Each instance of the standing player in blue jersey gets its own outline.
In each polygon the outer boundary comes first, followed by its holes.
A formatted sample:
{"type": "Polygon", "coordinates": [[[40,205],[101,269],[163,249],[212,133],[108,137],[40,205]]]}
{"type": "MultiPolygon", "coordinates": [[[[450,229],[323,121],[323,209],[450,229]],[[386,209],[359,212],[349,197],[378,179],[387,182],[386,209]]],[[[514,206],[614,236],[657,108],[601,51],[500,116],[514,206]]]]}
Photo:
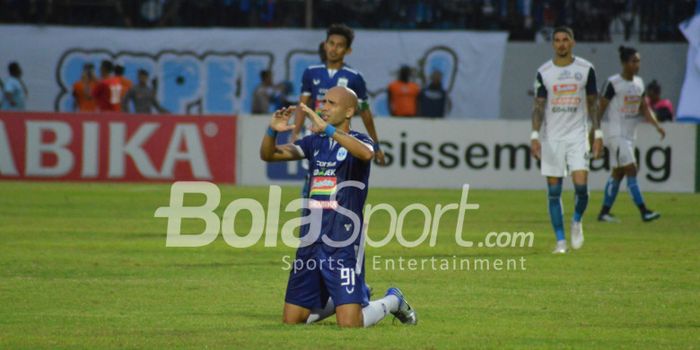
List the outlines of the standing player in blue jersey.
{"type": "Polygon", "coordinates": [[[622,73],[609,77],[603,90],[603,95],[599,103],[600,113],[604,113],[607,119],[606,132],[607,137],[606,141],[613,163],[613,169],[611,175],[606,184],[603,205],[598,216],[598,221],[609,222],[619,222],[610,212],[623,178],[627,176],[627,188],[634,202],[639,209],[642,220],[648,222],[659,218],[660,214],[647,208],[637,181],[637,168],[634,153],[634,142],[636,138],[636,127],[644,119],[652,124],[660,134],[662,139],[666,136],[664,131],[646,102],[645,95],[645,86],[642,78],[637,75],[640,68],[641,57],[635,48],[621,46],[619,50],[622,67],[622,73]]]}
{"type": "MultiPolygon", "coordinates": [[[[378,137],[369,105],[369,99],[365,81],[361,73],[353,69],[344,63],[344,58],[352,52],[351,46],[354,39],[354,31],[346,25],[334,24],[329,27],[323,47],[325,60],[323,64],[308,66],[302,75],[302,89],[299,103],[309,106],[314,110],[319,111],[321,102],[329,89],[335,86],[340,86],[349,88],[358,96],[360,112],[364,125],[375,146],[375,155],[377,162],[381,165],[385,164],[384,154],[379,147],[378,137]]],[[[296,140],[301,134],[305,118],[303,110],[297,109],[296,113],[295,124],[292,135],[292,141],[296,140]]]]}
{"type": "Polygon", "coordinates": [[[398,289],[390,287],[384,298],[369,302],[364,287],[364,241],[362,233],[363,209],[366,200],[371,161],[375,153],[372,140],[366,135],[350,130],[350,120],[357,110],[358,99],[354,92],[346,87],[333,87],[325,94],[319,115],[304,104],[299,106],[312,122],[315,133],[285,145],[276,145],[276,133],[291,130],[292,126],[288,125],[293,109],[278,110],[274,115],[267,132],[262,141],[260,153],[263,161],[291,161],[305,159],[309,160],[311,177],[308,206],[311,210],[310,222],[302,226],[300,232],[301,244],[297,251],[295,262],[301,262],[303,268],[291,270],[287,287],[283,317],[284,323],[293,324],[307,323],[313,309],[323,308],[330,297],[334,302],[338,326],[344,327],[367,327],[378,323],[390,312],[403,323],[414,325],[417,321],[416,314],[398,289]]]}

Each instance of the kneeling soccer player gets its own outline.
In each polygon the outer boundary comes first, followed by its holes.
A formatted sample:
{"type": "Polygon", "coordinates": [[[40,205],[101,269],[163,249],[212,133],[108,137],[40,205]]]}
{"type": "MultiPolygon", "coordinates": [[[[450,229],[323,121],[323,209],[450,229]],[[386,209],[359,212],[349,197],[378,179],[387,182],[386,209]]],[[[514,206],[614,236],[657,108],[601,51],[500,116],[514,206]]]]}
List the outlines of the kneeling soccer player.
{"type": "Polygon", "coordinates": [[[337,86],[330,89],[325,96],[320,116],[305,105],[300,105],[313,125],[314,134],[296,141],[292,144],[276,145],[277,132],[292,130],[293,125],[288,125],[293,109],[283,109],[275,112],[260,148],[261,159],[265,161],[290,161],[308,159],[311,178],[308,208],[319,215],[311,214],[309,222],[301,227],[300,237],[301,244],[297,251],[295,262],[300,260],[302,268],[292,270],[288,282],[282,322],[289,324],[302,324],[322,318],[315,313],[311,320],[312,310],[323,310],[331,300],[334,304],[338,325],[342,327],[367,327],[375,324],[391,313],[404,324],[417,324],[416,313],[407,302],[398,288],[390,288],[384,298],[370,302],[364,280],[364,255],[362,229],[362,211],[366,198],[370,167],[374,152],[372,140],[366,135],[350,130],[350,120],[357,110],[357,97],[351,89],[337,86]]]}

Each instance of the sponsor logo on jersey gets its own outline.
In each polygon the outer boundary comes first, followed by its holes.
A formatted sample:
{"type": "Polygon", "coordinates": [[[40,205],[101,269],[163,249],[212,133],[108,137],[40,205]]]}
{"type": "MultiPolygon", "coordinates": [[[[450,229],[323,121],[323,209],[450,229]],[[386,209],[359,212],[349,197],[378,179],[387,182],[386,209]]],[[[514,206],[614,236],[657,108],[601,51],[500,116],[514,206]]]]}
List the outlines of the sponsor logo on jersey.
{"type": "Polygon", "coordinates": [[[563,95],[572,95],[577,93],[578,91],[578,84],[557,84],[553,86],[554,94],[558,96],[563,95]]]}
{"type": "Polygon", "coordinates": [[[634,104],[636,105],[640,103],[641,101],[641,96],[635,95],[625,95],[624,98],[624,104],[627,105],[634,104]]]}
{"type": "Polygon", "coordinates": [[[311,199],[310,199],[308,203],[308,208],[311,209],[332,210],[336,210],[339,206],[337,201],[322,201],[311,199]]]}
{"type": "Polygon", "coordinates": [[[576,72],[574,76],[577,81],[581,81],[583,78],[583,74],[579,72],[576,72]]]}
{"type": "Polygon", "coordinates": [[[313,174],[313,176],[335,176],[335,170],[337,169],[314,169],[313,174]]]}
{"type": "Polygon", "coordinates": [[[635,95],[624,95],[623,105],[620,109],[620,112],[629,115],[625,117],[634,117],[638,114],[641,101],[641,96],[635,95]]]}
{"type": "Polygon", "coordinates": [[[320,176],[314,177],[312,179],[311,191],[310,192],[311,196],[320,195],[330,195],[334,193],[336,189],[336,185],[337,181],[336,177],[331,177],[320,176]]]}
{"type": "Polygon", "coordinates": [[[313,81],[312,81],[314,85],[319,85],[320,83],[320,79],[313,79],[313,81]]]}
{"type": "Polygon", "coordinates": [[[560,80],[566,80],[571,78],[571,72],[567,70],[563,70],[560,74],[557,79],[560,80]]]}
{"type": "Polygon", "coordinates": [[[551,104],[554,106],[559,105],[579,105],[581,101],[581,98],[577,96],[561,96],[563,97],[558,97],[552,100],[551,104]]]}

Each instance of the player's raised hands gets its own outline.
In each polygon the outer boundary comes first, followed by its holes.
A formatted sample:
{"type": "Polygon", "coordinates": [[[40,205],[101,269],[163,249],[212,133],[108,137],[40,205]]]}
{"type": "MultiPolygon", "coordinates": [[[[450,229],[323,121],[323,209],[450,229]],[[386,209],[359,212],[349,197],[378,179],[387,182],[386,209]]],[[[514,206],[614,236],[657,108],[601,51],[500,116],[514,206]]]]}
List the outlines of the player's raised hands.
{"type": "Polygon", "coordinates": [[[312,123],[311,128],[311,132],[317,133],[323,131],[327,125],[326,121],[325,121],[313,110],[304,103],[300,103],[299,106],[307,116],[312,123]]]}
{"type": "Polygon", "coordinates": [[[294,125],[290,125],[289,121],[292,115],[294,108],[283,108],[275,111],[273,115],[270,123],[270,127],[274,130],[278,132],[283,132],[295,129],[294,128],[294,125]]]}

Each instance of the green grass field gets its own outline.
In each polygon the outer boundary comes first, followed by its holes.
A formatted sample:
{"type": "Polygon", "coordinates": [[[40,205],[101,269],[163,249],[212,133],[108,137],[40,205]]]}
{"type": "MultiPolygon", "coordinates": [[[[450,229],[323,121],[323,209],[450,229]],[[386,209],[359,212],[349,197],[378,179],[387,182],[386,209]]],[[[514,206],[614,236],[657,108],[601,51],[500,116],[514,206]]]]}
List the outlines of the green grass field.
{"type": "MultiPolygon", "coordinates": [[[[663,213],[662,220],[644,225],[626,193],[621,192],[614,211],[623,224],[602,224],[593,220],[601,202],[601,193],[594,191],[584,223],[586,242],[583,249],[560,257],[550,254],[554,241],[547,214],[544,191],[490,191],[471,189],[469,201],[482,207],[466,212],[463,237],[479,242],[491,231],[533,231],[533,247],[463,248],[455,244],[454,231],[458,215],[453,211],[443,215],[436,247],[425,244],[410,249],[401,247],[394,239],[387,247],[367,249],[367,277],[377,296],[393,285],[401,287],[419,314],[419,324],[414,327],[392,324],[391,318],[370,329],[337,329],[333,318],[313,326],[282,326],[281,313],[287,276],[282,258],[295,252],[289,247],[265,248],[261,243],[249,249],[231,248],[220,235],[214,243],[200,248],[166,248],[166,219],[152,217],[157,207],[168,206],[170,185],[29,183],[1,182],[0,193],[0,349],[217,348],[391,348],[395,349],[492,348],[697,348],[700,343],[700,263],[700,196],[688,194],[645,194],[650,207],[663,213]],[[373,257],[398,258],[524,259],[525,269],[502,271],[447,270],[392,271],[371,266],[373,257]]],[[[415,201],[431,206],[459,201],[460,191],[371,189],[368,203],[387,202],[400,209],[415,201]]],[[[267,202],[268,189],[221,186],[222,198],[219,216],[230,201],[247,196],[267,202]]],[[[407,218],[404,230],[408,238],[416,238],[424,225],[415,212],[407,218]]],[[[388,226],[388,216],[379,214],[372,220],[369,235],[378,240],[388,226]]],[[[244,233],[250,225],[250,215],[240,214],[236,227],[244,233]]],[[[295,187],[283,188],[283,206],[299,192],[295,187]]],[[[567,217],[571,214],[573,193],[564,194],[567,217]]],[[[203,228],[200,222],[187,221],[188,233],[203,228]]],[[[185,201],[192,205],[203,200],[195,197],[185,201]]],[[[298,215],[287,212],[281,222],[298,215]]]]}

